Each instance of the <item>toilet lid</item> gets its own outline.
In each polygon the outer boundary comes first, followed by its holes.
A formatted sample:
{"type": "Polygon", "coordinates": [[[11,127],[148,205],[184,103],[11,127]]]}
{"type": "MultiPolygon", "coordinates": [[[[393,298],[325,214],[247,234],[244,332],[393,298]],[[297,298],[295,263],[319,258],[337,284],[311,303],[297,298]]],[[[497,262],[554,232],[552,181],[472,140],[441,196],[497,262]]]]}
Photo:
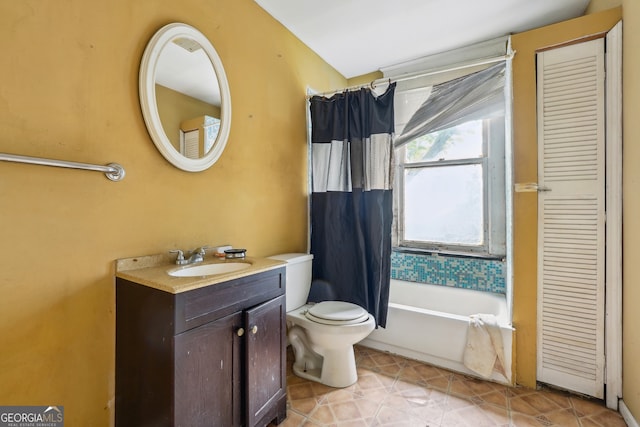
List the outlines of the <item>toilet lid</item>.
{"type": "Polygon", "coordinates": [[[355,304],[341,301],[323,301],[312,306],[305,315],[308,319],[318,323],[330,325],[350,325],[365,322],[369,317],[368,312],[363,308],[355,304]]]}

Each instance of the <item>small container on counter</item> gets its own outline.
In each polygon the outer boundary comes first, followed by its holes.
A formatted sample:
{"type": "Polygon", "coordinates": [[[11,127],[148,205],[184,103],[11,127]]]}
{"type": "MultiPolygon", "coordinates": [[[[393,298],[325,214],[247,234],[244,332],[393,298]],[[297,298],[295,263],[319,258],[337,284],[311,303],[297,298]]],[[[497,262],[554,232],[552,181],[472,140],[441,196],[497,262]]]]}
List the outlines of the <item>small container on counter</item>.
{"type": "Polygon", "coordinates": [[[241,249],[235,248],[233,249],[228,249],[224,251],[226,259],[230,259],[245,258],[246,253],[246,249],[241,249]]]}

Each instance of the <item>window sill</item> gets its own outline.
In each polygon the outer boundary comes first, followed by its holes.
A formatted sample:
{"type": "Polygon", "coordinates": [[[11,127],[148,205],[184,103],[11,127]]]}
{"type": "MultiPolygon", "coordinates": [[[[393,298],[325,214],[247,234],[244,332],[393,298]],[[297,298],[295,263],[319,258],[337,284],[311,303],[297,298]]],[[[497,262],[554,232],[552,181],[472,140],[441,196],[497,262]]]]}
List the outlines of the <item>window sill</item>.
{"type": "Polygon", "coordinates": [[[394,252],[424,255],[436,255],[448,257],[465,258],[470,258],[492,260],[505,261],[505,255],[495,255],[483,253],[463,252],[429,249],[406,247],[393,247],[392,250],[394,252]]]}

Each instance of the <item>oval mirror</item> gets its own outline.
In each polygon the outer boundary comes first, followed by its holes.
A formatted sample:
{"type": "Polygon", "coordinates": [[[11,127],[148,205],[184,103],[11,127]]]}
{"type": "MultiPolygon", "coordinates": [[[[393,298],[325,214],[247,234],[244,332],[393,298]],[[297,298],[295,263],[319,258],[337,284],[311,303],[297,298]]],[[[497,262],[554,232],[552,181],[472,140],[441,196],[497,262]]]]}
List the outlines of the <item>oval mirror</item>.
{"type": "Polygon", "coordinates": [[[215,49],[206,37],[196,29],[186,24],[173,23],[160,28],[148,43],[142,58],[139,79],[139,93],[142,112],[149,134],[160,153],[173,165],[183,170],[193,172],[206,170],[217,161],[225,148],[230,128],[231,112],[230,92],[222,63],[215,49]]]}

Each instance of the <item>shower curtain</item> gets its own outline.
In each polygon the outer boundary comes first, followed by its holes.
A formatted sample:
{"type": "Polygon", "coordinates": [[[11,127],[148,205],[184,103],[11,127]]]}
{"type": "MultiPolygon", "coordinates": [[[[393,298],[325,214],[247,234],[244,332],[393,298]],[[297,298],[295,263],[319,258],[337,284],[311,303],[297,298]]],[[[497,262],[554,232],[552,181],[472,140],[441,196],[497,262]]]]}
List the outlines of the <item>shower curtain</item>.
{"type": "Polygon", "coordinates": [[[394,116],[393,103],[395,87],[393,82],[380,97],[368,89],[339,93],[329,98],[317,96],[310,99],[312,152],[311,245],[313,256],[313,280],[323,280],[330,283],[337,299],[360,305],[375,317],[377,325],[384,327],[386,323],[390,276],[392,211],[393,143],[394,116]]]}

